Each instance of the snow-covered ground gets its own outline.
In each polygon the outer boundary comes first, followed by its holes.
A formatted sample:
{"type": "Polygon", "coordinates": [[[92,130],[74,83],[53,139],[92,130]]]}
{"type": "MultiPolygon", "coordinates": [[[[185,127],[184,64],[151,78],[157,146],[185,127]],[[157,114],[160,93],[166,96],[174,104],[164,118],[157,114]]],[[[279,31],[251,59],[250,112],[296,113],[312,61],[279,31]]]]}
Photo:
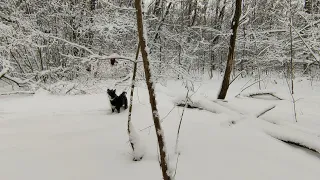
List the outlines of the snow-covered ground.
{"type": "MultiPolygon", "coordinates": [[[[258,84],[243,92],[243,96],[235,97],[247,80],[235,81],[231,86],[228,95],[228,102],[214,101],[220,85],[221,78],[194,84],[197,93],[193,94],[191,99],[203,106],[203,110],[189,109],[185,111],[181,129],[178,149],[180,154],[178,164],[174,150],[176,139],[176,135],[182,109],[174,106],[174,102],[185,97],[186,91],[179,82],[172,81],[167,83],[166,87],[160,85],[156,86],[158,104],[164,130],[171,166],[177,166],[176,179],[191,180],[209,180],[213,179],[226,180],[281,180],[285,179],[296,180],[318,180],[320,176],[320,154],[285,143],[277,139],[292,140],[320,151],[320,87],[316,83],[311,87],[308,80],[297,80],[295,98],[300,99],[296,104],[298,122],[294,122],[292,104],[286,83],[282,80],[278,80],[276,85],[273,80],[261,85],[264,91],[273,92],[284,100],[274,100],[269,97],[252,98],[244,96],[251,92],[257,92],[258,84]],[[276,107],[259,118],[255,117],[265,109],[274,106],[276,107]]],[[[69,96],[58,96],[48,94],[44,91],[39,91],[34,95],[22,95],[0,96],[0,180],[92,180],[109,179],[126,180],[130,179],[141,180],[162,179],[158,161],[156,138],[152,120],[146,87],[140,86],[135,94],[132,121],[145,147],[146,154],[142,161],[133,163],[127,132],[127,111],[120,113],[111,114],[107,96],[105,93],[69,96]]]]}

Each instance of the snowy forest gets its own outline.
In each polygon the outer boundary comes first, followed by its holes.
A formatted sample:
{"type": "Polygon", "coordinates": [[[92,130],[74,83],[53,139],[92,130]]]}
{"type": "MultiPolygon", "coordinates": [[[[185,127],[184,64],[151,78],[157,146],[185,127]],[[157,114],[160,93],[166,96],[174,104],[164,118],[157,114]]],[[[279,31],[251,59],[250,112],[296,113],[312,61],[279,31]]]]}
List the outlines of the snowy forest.
{"type": "Polygon", "coordinates": [[[318,180],[320,174],[320,0],[0,0],[0,179],[11,180],[34,180],[51,179],[55,180],[128,179],[148,180],[153,179],[171,180],[176,179],[192,180],[199,179],[227,179],[262,180],[267,179],[318,180]]]}

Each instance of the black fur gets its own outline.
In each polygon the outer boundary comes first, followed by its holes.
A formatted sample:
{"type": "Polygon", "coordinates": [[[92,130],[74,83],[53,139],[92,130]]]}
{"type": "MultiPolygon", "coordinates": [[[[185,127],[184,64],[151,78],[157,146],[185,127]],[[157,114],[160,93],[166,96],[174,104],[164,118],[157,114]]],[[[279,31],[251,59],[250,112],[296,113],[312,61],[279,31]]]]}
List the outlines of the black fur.
{"type": "Polygon", "coordinates": [[[110,101],[112,112],[116,111],[114,110],[116,109],[118,113],[120,113],[120,109],[123,105],[124,109],[127,109],[128,105],[126,94],[126,92],[122,92],[119,96],[117,96],[116,91],[115,89],[112,90],[108,89],[107,91],[110,101]]]}

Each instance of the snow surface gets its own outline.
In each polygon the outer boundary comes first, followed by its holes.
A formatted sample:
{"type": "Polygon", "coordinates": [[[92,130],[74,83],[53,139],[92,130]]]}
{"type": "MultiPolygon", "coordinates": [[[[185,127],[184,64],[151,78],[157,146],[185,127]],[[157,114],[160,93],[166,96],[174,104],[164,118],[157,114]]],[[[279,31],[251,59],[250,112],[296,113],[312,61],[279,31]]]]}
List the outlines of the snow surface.
{"type": "MultiPolygon", "coordinates": [[[[121,113],[111,113],[106,93],[68,96],[53,96],[41,88],[33,95],[22,95],[0,96],[0,180],[90,180],[109,179],[126,180],[130,179],[139,180],[162,179],[158,161],[158,150],[154,127],[145,128],[153,124],[147,89],[142,86],[135,91],[132,118],[132,122],[144,147],[145,155],[141,162],[132,162],[133,156],[127,132],[127,110],[121,113]]],[[[289,145],[277,139],[277,137],[300,141],[314,147],[319,147],[320,137],[320,86],[315,85],[311,89],[309,82],[305,81],[296,84],[296,98],[303,98],[297,102],[297,115],[298,123],[294,122],[290,97],[287,93],[287,86],[282,83],[265,85],[269,91],[276,92],[287,100],[267,100],[244,97],[236,97],[246,80],[235,81],[231,86],[228,95],[228,102],[214,101],[220,85],[221,79],[216,79],[209,81],[203,81],[196,86],[200,87],[195,94],[189,94],[200,103],[205,106],[203,110],[193,109],[185,109],[179,141],[179,160],[175,179],[192,180],[218,179],[257,180],[281,180],[285,179],[296,180],[318,180],[320,176],[320,157],[306,150],[289,145]],[[273,110],[256,119],[256,114],[273,105],[277,105],[273,110]]],[[[175,151],[176,135],[182,109],[177,107],[172,110],[174,106],[174,101],[179,95],[185,98],[186,91],[178,81],[167,82],[167,88],[157,84],[156,89],[160,119],[164,118],[162,124],[166,138],[166,143],[171,167],[175,167],[177,158],[175,151]]],[[[250,88],[245,92],[257,92],[257,86],[250,88]]]]}

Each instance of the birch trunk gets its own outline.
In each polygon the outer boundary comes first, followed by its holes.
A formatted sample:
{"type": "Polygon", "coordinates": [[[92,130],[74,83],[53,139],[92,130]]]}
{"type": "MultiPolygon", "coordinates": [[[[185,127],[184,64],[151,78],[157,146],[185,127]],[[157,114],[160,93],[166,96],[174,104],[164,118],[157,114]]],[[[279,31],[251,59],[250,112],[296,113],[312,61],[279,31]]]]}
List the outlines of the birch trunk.
{"type": "Polygon", "coordinates": [[[141,0],[135,0],[135,4],[137,21],[138,33],[141,50],[146,80],[146,83],[148,88],[150,104],[151,104],[152,114],[154,122],[156,134],[157,135],[158,143],[160,154],[160,164],[162,171],[163,179],[165,180],[169,180],[173,179],[170,174],[168,170],[169,170],[168,165],[168,161],[163,131],[160,122],[160,120],[156,103],[156,99],[155,95],[153,82],[151,78],[151,73],[149,64],[148,57],[145,34],[148,32],[144,32],[143,19],[141,0]]]}

